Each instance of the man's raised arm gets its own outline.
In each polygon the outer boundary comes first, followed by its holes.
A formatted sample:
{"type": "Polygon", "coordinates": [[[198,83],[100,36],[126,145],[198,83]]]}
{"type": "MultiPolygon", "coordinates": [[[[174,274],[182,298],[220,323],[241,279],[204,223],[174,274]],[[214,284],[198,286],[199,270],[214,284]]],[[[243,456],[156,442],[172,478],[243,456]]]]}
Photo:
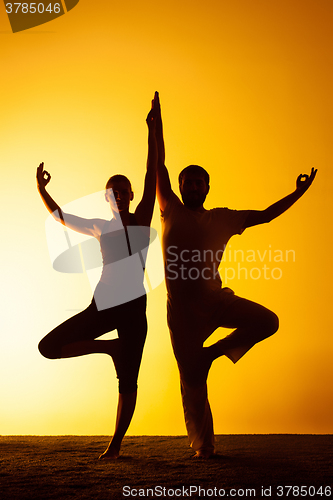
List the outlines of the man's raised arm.
{"type": "Polygon", "coordinates": [[[161,114],[160,104],[158,92],[155,92],[155,101],[157,109],[156,136],[158,152],[157,175],[157,196],[159,204],[161,211],[164,211],[165,208],[171,194],[172,194],[172,190],[169,176],[168,171],[165,165],[165,150],[163,134],[163,128],[161,114]]]}
{"type": "Polygon", "coordinates": [[[262,211],[258,211],[250,210],[247,218],[244,225],[244,229],[248,227],[254,226],[260,224],[267,223],[274,219],[283,213],[288,209],[305,193],[312,183],[317,173],[317,169],[312,168],[310,176],[306,174],[300,174],[297,179],[295,191],[289,195],[270,206],[266,209],[262,211]]]}
{"type": "Polygon", "coordinates": [[[148,146],[147,167],[144,184],[144,192],[141,200],[135,211],[135,215],[138,223],[142,226],[150,226],[153,213],[156,195],[157,155],[156,130],[156,110],[155,106],[156,94],[152,103],[152,107],[147,117],[146,121],[148,128],[148,146]]]}

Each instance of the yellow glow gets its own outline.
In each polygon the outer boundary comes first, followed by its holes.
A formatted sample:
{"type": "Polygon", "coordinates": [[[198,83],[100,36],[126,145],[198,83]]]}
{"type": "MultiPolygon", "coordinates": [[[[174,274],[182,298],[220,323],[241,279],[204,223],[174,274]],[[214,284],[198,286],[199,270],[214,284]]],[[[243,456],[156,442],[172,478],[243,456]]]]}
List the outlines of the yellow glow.
{"type": "MultiPolygon", "coordinates": [[[[215,362],[209,377],[209,391],[216,433],[332,433],[332,416],[331,249],[332,179],[331,131],[332,93],[332,1],[301,1],[170,1],[160,4],[148,0],[126,3],[81,1],[73,10],[48,24],[13,35],[2,3],[0,7],[1,69],[1,203],[2,255],[0,380],[2,409],[0,418],[1,434],[113,434],[118,386],[111,360],[102,355],[54,361],[44,359],[37,350],[38,341],[51,329],[90,303],[91,293],[87,276],[59,274],[52,270],[44,230],[47,214],[35,187],[35,169],[42,160],[53,177],[48,189],[60,206],[104,188],[106,180],[114,173],[125,173],[132,181],[135,193],[134,207],[141,197],[146,160],[147,136],[145,120],[155,89],[160,91],[165,133],[167,164],[176,193],[178,172],[189,163],[199,163],[211,173],[211,190],[205,207],[225,206],[241,209],[262,209],[293,191],[298,174],[319,168],[314,184],[296,206],[271,224],[250,229],[230,241],[231,249],[295,251],[295,261],[277,263],[283,274],[281,279],[243,279],[227,283],[236,293],[271,308],[280,316],[280,329],[276,336],[257,346],[235,366],[224,358],[215,362]]],[[[148,295],[148,335],[139,380],[138,406],[128,434],[185,434],[180,397],[178,375],[166,323],[164,283],[148,295]]],[[[240,264],[249,270],[275,264],[266,260],[240,264]]],[[[157,206],[152,225],[161,233],[157,206]]],[[[211,341],[222,337],[222,330],[214,333],[211,341]]],[[[224,262],[222,269],[239,264],[224,262]]]]}

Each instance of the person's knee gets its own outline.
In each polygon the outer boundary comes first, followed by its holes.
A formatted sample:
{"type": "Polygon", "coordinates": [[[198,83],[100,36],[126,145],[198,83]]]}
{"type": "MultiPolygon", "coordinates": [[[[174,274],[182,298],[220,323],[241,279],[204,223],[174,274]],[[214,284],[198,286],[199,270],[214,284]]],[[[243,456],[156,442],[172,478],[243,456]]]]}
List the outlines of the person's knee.
{"type": "Polygon", "coordinates": [[[120,394],[129,394],[137,391],[138,385],[137,386],[138,374],[138,370],[134,370],[132,365],[125,367],[122,363],[117,372],[118,384],[118,389],[120,394]]]}
{"type": "Polygon", "coordinates": [[[133,381],[127,380],[123,380],[119,379],[119,394],[131,394],[137,391],[138,388],[137,381],[131,380],[133,381]]]}
{"type": "Polygon", "coordinates": [[[262,323],[262,327],[265,333],[266,338],[276,333],[279,327],[279,319],[277,315],[273,312],[268,310],[267,311],[263,318],[262,323]]]}
{"type": "Polygon", "coordinates": [[[193,389],[206,384],[208,373],[208,368],[203,363],[203,359],[198,360],[196,364],[178,365],[181,383],[185,387],[193,389]]]}
{"type": "Polygon", "coordinates": [[[39,342],[38,347],[39,351],[45,358],[50,359],[56,359],[60,358],[59,353],[55,352],[54,348],[46,338],[44,338],[39,342]]]}

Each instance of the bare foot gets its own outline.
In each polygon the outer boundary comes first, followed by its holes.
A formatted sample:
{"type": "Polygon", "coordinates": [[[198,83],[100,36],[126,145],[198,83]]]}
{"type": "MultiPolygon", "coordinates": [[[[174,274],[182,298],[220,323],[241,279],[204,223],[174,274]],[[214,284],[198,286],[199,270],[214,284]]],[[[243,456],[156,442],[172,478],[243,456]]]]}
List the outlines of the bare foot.
{"type": "Polygon", "coordinates": [[[112,447],[108,447],[105,451],[106,452],[102,453],[99,457],[99,460],[114,460],[118,459],[119,455],[119,450],[116,449],[112,447]]]}
{"type": "Polygon", "coordinates": [[[215,453],[214,451],[210,451],[206,450],[207,451],[202,450],[201,452],[200,450],[196,452],[195,455],[192,456],[193,459],[208,459],[215,455],[215,453]]]}

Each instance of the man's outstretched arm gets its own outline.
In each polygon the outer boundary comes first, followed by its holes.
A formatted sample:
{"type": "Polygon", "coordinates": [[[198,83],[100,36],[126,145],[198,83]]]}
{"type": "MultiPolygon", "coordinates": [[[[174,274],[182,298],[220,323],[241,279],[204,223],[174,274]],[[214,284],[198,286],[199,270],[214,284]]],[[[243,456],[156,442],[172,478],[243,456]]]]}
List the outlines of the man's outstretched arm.
{"type": "Polygon", "coordinates": [[[294,192],[270,206],[266,209],[262,211],[249,211],[249,214],[245,222],[244,227],[245,228],[269,222],[277,217],[283,213],[288,209],[305,193],[312,183],[317,173],[317,169],[312,168],[310,176],[306,174],[302,174],[298,176],[296,184],[296,188],[294,192]]]}
{"type": "Polygon", "coordinates": [[[156,130],[156,137],[158,153],[157,174],[157,196],[159,204],[161,210],[164,211],[167,203],[171,195],[172,191],[170,180],[169,176],[168,171],[165,165],[165,150],[163,133],[163,129],[160,105],[158,91],[155,94],[155,101],[157,109],[156,130]]]}

